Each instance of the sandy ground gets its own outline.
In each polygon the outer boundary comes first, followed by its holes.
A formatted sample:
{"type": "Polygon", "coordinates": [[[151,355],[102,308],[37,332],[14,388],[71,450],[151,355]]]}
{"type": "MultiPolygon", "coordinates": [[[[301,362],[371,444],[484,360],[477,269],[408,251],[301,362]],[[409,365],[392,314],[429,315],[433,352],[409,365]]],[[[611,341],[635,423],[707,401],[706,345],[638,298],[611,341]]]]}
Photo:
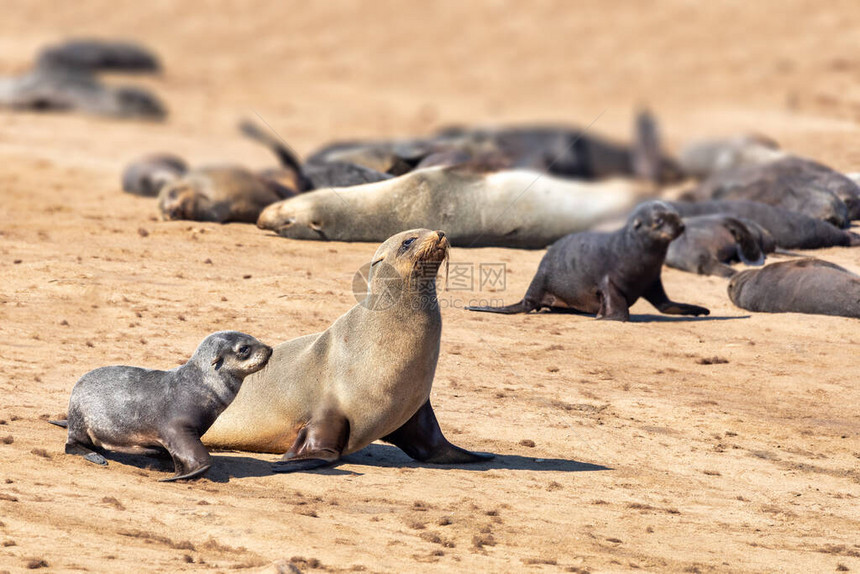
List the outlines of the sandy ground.
{"type": "MultiPolygon", "coordinates": [[[[174,150],[195,163],[233,161],[256,167],[274,165],[274,157],[236,135],[236,121],[259,115],[304,154],[330,139],[423,133],[445,124],[535,120],[569,121],[624,140],[636,105],[647,104],[659,115],[670,149],[693,137],[756,130],[778,138],[788,148],[845,169],[860,169],[860,58],[855,51],[860,12],[854,3],[764,2],[541,3],[527,10],[506,2],[431,4],[330,2],[317,4],[213,2],[189,8],[171,2],[121,3],[88,1],[4,4],[0,28],[0,74],[24,70],[39,46],[73,34],[136,38],[156,48],[167,66],[163,78],[138,80],[162,93],[173,114],[165,125],[117,122],[73,116],[0,114],[0,572],[42,567],[54,571],[329,571],[813,572],[860,571],[860,422],[856,320],[813,316],[748,314],[729,303],[725,280],[664,271],[669,296],[712,309],[709,319],[668,319],[641,301],[628,325],[571,316],[487,316],[458,309],[471,299],[521,297],[543,252],[455,248],[453,263],[506,265],[506,286],[441,293],[445,327],[432,400],[446,435],[464,447],[498,454],[494,462],[452,469],[419,465],[391,446],[375,444],[328,471],[273,476],[268,465],[276,456],[219,453],[209,477],[189,484],[157,483],[171,471],[169,462],[127,456],[102,469],[63,454],[64,433],[44,421],[66,410],[68,394],[80,374],[107,363],[175,367],[213,330],[236,328],[273,343],[323,329],[352,305],[351,278],[377,246],[280,240],[252,226],[157,222],[154,201],[121,194],[118,174],[127,160],[147,151],[174,150]]],[[[860,250],[828,249],[814,254],[860,272],[860,250]]]]}

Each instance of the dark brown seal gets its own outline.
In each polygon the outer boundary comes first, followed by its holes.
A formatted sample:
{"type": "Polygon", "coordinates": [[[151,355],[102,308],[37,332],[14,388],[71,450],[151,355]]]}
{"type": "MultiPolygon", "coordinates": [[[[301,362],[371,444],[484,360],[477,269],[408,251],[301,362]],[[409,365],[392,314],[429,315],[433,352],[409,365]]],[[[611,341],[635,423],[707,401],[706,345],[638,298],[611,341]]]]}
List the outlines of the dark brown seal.
{"type": "Polygon", "coordinates": [[[704,275],[732,276],[737,272],[728,264],[738,261],[755,266],[764,264],[765,254],[775,250],[775,242],[768,232],[753,222],[724,215],[711,215],[683,218],[685,230],[679,237],[672,241],[668,249],[665,262],[666,266],[704,275]]]}
{"type": "Polygon", "coordinates": [[[854,195],[860,208],[860,191],[855,183],[845,176],[811,160],[791,156],[761,164],[747,165],[717,171],[682,198],[695,201],[712,200],[750,200],[786,208],[830,223],[841,228],[848,227],[855,208],[854,195]],[[843,197],[851,203],[850,211],[843,197]]]}
{"type": "Polygon", "coordinates": [[[668,202],[684,217],[717,214],[724,214],[753,221],[769,232],[780,249],[813,249],[836,246],[860,246],[860,235],[847,230],[840,229],[831,224],[791,210],[753,201],[733,200],[722,201],[678,202],[668,202]]]}
{"type": "Polygon", "coordinates": [[[860,276],[832,263],[816,259],[801,259],[771,264],[759,270],[747,270],[735,275],[728,285],[728,294],[733,303],[739,307],[752,311],[776,313],[788,312],[842,316],[860,318],[860,276]]]}
{"type": "Polygon", "coordinates": [[[543,308],[572,309],[583,313],[594,314],[600,319],[625,321],[629,319],[629,308],[642,296],[663,313],[682,315],[709,315],[709,309],[671,301],[666,295],[661,279],[661,270],[669,244],[684,231],[684,226],[678,213],[663,202],[655,201],[642,204],[633,212],[623,228],[611,233],[585,232],[568,235],[550,246],[541,262],[524,298],[520,302],[504,307],[466,307],[470,310],[510,314],[531,312],[543,308]]]}
{"type": "MultiPolygon", "coordinates": [[[[78,381],[72,391],[68,411],[66,453],[84,456],[89,461],[103,465],[108,463],[96,450],[103,449],[134,454],[157,454],[165,450],[173,457],[176,475],[164,481],[192,478],[206,472],[211,465],[211,457],[199,439],[235,397],[245,377],[263,368],[271,355],[272,349],[251,336],[233,331],[223,331],[207,336],[187,363],[169,372],[124,366],[103,367],[89,372],[78,381]]],[[[60,421],[51,421],[63,426],[60,421]]]]}

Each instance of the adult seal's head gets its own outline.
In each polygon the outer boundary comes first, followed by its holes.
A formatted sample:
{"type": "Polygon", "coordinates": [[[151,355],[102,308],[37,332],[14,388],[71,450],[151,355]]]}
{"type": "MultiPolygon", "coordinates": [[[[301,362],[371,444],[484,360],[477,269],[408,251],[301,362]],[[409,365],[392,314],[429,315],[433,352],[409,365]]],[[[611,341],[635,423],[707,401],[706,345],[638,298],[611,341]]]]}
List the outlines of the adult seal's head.
{"type": "Polygon", "coordinates": [[[212,334],[203,340],[187,363],[173,370],[163,371],[124,366],[103,367],[85,374],[76,384],[71,393],[67,424],[68,434],[65,451],[101,465],[107,464],[105,458],[97,451],[106,450],[135,454],[156,454],[165,450],[173,457],[176,474],[165,481],[197,477],[211,467],[211,457],[199,439],[237,395],[245,377],[262,369],[272,355],[272,349],[251,336],[234,331],[223,331],[212,334]]]}

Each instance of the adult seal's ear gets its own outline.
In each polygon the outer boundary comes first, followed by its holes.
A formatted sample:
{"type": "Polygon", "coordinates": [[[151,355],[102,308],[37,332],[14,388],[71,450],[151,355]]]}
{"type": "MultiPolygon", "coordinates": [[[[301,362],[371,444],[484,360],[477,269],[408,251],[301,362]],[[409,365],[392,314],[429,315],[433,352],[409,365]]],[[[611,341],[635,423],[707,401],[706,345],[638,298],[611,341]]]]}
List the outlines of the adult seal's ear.
{"type": "Polygon", "coordinates": [[[440,350],[441,316],[436,296],[436,275],[449,250],[447,235],[441,231],[415,229],[393,235],[381,245],[371,260],[367,297],[334,322],[326,331],[292,340],[277,346],[267,368],[248,378],[237,398],[202,439],[212,447],[286,454],[272,469],[276,472],[302,471],[333,463],[342,456],[359,450],[379,438],[393,443],[416,460],[441,464],[459,464],[487,460],[488,455],[471,453],[451,444],[444,437],[428,400],[440,350]]]}

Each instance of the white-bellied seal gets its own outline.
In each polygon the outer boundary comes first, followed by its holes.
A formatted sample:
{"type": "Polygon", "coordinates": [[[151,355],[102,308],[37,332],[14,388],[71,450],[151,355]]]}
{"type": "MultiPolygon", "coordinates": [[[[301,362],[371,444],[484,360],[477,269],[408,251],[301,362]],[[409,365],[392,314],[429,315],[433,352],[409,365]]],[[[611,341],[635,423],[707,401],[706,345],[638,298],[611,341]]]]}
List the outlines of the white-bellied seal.
{"type": "Polygon", "coordinates": [[[743,309],[760,312],[779,313],[789,312],[840,316],[860,318],[860,276],[832,263],[816,259],[801,259],[771,264],[759,270],[747,270],[734,275],[728,286],[728,294],[733,303],[743,309]]]}
{"type": "Polygon", "coordinates": [[[667,251],[665,264],[670,267],[705,275],[732,276],[737,272],[727,264],[737,261],[756,266],[764,264],[766,253],[772,253],[776,247],[775,242],[768,232],[753,222],[725,215],[707,215],[683,218],[684,230],[682,234],[671,242],[667,251]]]}
{"type": "Polygon", "coordinates": [[[848,230],[838,228],[831,224],[791,210],[754,201],[734,200],[689,202],[683,201],[667,202],[684,217],[704,215],[723,214],[755,222],[770,233],[779,249],[813,249],[836,246],[860,246],[860,235],[848,230]]]}
{"type": "Polygon", "coordinates": [[[421,229],[399,233],[381,244],[371,261],[368,297],[336,320],[327,330],[277,345],[267,368],[247,378],[236,399],[202,439],[210,447],[285,454],[273,470],[280,472],[304,470],[328,464],[379,439],[395,444],[416,460],[441,464],[457,464],[486,460],[491,457],[466,451],[447,442],[440,429],[429,399],[438,357],[442,324],[436,293],[436,273],[448,254],[449,244],[444,232],[421,229]]]}
{"type": "Polygon", "coordinates": [[[424,226],[445,229],[453,246],[542,248],[567,234],[589,228],[601,221],[627,212],[648,195],[648,185],[628,180],[613,180],[601,182],[583,182],[558,178],[528,170],[484,172],[456,166],[421,169],[389,180],[345,188],[321,189],[270,205],[260,215],[257,225],[287,238],[316,240],[377,242],[406,229],[424,226]]]}
{"type": "Polygon", "coordinates": [[[223,223],[232,222],[255,223],[264,208],[294,194],[294,190],[286,187],[271,174],[258,174],[240,166],[215,166],[194,169],[177,178],[162,185],[158,197],[158,206],[163,220],[191,220],[223,223]]]}
{"type": "MultiPolygon", "coordinates": [[[[264,368],[273,350],[251,336],[233,331],[222,331],[210,335],[203,340],[187,363],[170,371],[163,371],[124,366],[103,367],[89,372],[78,381],[72,390],[68,411],[66,453],[80,455],[97,464],[107,464],[105,458],[94,449],[102,449],[134,454],[156,454],[165,450],[172,456],[175,467],[175,475],[162,481],[170,481],[195,477],[207,471],[211,465],[211,457],[199,439],[235,397],[245,377],[264,368]]],[[[63,427],[65,421],[50,421],[63,427]]]]}
{"type": "Polygon", "coordinates": [[[122,176],[122,185],[123,191],[137,195],[149,197],[157,197],[162,186],[177,179],[188,171],[188,165],[182,158],[173,154],[163,153],[149,154],[131,162],[124,170],[122,176]]]}
{"type": "Polygon", "coordinates": [[[629,308],[642,296],[662,313],[681,315],[708,315],[710,310],[698,306],[673,302],[666,296],[661,279],[661,270],[669,244],[685,230],[679,214],[660,200],[642,204],[636,208],[623,228],[611,233],[585,232],[568,235],[552,245],[544,256],[524,298],[517,303],[502,307],[467,307],[468,310],[510,314],[538,311],[542,308],[571,310],[596,315],[598,319],[625,321],[629,320],[629,308]]]}

